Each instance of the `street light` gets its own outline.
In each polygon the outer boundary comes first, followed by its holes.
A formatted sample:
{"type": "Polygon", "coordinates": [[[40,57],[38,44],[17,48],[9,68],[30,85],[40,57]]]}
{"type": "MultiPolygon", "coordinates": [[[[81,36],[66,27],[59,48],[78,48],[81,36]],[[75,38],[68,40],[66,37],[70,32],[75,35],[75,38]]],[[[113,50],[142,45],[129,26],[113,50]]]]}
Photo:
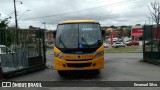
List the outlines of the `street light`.
{"type": "Polygon", "coordinates": [[[21,15],[18,19],[17,21],[19,21],[24,14],[29,11],[32,11],[30,10],[26,10],[25,12],[21,14],[21,15]]]}
{"type": "MultiPolygon", "coordinates": [[[[11,17],[13,13],[14,14],[15,13],[14,10],[13,12],[7,15],[7,17],[11,17]]],[[[27,12],[32,10],[28,10],[24,12],[19,16],[21,17],[27,12]]],[[[17,20],[18,21],[20,18],[17,20]]]]}

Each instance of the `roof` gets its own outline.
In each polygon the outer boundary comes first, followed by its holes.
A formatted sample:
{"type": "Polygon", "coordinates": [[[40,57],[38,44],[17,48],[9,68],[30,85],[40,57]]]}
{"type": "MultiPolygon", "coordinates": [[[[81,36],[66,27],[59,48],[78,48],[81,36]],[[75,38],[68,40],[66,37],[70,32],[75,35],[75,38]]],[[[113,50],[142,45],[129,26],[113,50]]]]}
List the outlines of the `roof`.
{"type": "Polygon", "coordinates": [[[94,20],[66,20],[68,21],[63,21],[58,24],[64,24],[77,23],[98,23],[98,21],[94,20]]]}
{"type": "Polygon", "coordinates": [[[132,29],[137,28],[144,28],[141,26],[132,26],[132,29]]]}

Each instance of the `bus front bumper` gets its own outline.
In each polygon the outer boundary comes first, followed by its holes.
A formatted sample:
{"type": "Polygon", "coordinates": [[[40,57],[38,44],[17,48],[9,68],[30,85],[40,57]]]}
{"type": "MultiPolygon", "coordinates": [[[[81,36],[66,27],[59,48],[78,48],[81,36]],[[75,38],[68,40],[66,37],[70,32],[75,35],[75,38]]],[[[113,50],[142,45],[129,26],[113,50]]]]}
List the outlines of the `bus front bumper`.
{"type": "Polygon", "coordinates": [[[101,57],[90,60],[83,60],[85,61],[81,60],[82,61],[75,60],[69,61],[57,58],[54,58],[55,63],[54,64],[55,69],[58,70],[89,70],[102,69],[104,66],[104,56],[101,56],[101,57]]]}

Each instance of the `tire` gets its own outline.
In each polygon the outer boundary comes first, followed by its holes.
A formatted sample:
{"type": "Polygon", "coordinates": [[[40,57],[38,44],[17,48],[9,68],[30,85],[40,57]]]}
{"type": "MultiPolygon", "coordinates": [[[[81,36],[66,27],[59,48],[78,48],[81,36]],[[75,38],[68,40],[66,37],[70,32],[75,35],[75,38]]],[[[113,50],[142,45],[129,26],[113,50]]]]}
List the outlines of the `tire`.
{"type": "Polygon", "coordinates": [[[63,77],[67,76],[67,72],[66,71],[62,71],[58,70],[58,72],[59,76],[63,77]]]}
{"type": "Polygon", "coordinates": [[[158,47],[158,52],[160,52],[160,47],[158,45],[157,49],[158,47]]]}
{"type": "Polygon", "coordinates": [[[100,74],[101,70],[97,69],[92,71],[94,72],[93,73],[97,75],[100,74]]]}

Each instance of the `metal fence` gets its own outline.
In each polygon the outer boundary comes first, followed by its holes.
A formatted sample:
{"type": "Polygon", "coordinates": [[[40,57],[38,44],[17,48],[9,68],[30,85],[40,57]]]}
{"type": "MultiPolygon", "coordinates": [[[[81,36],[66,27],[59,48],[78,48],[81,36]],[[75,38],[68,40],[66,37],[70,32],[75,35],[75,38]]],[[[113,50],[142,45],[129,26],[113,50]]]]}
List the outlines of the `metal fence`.
{"type": "Polygon", "coordinates": [[[45,53],[45,49],[44,30],[40,29],[38,30],[20,29],[17,30],[13,29],[0,28],[0,64],[2,72],[4,75],[20,71],[30,72],[28,71],[33,70],[43,68],[45,67],[46,59],[45,53]]]}
{"type": "Polygon", "coordinates": [[[144,60],[152,63],[159,64],[160,64],[160,30],[157,30],[159,29],[155,26],[151,25],[146,25],[145,27],[144,25],[143,40],[143,56],[144,60]]]}

